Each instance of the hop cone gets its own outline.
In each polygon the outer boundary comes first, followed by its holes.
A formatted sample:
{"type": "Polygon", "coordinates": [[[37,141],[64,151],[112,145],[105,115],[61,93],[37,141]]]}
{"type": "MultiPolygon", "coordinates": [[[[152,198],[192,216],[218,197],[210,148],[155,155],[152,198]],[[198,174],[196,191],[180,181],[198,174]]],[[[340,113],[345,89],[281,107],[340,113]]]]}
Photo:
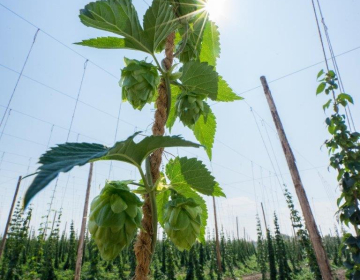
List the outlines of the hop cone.
{"type": "Polygon", "coordinates": [[[120,84],[122,87],[122,96],[123,100],[128,100],[134,109],[138,109],[140,110],[144,107],[146,103],[150,103],[153,97],[157,86],[159,82],[159,78],[157,68],[153,65],[144,61],[132,60],[125,58],[125,63],[126,67],[122,69],[120,84]]]}
{"type": "Polygon", "coordinates": [[[126,182],[114,181],[112,182],[107,182],[99,196],[95,197],[91,204],[88,228],[97,245],[104,260],[111,260],[117,257],[122,249],[130,244],[141,222],[142,213],[139,207],[143,204],[136,195],[130,192],[129,188],[127,186],[126,182]]]}
{"type": "Polygon", "coordinates": [[[204,110],[204,106],[203,102],[204,96],[195,93],[191,93],[183,92],[178,97],[175,105],[176,109],[176,113],[177,115],[183,123],[185,125],[189,127],[192,127],[196,122],[197,121],[204,110]]]}
{"type": "Polygon", "coordinates": [[[164,215],[164,228],[166,232],[169,237],[179,250],[190,250],[190,249],[200,235],[201,219],[201,213],[202,211],[198,204],[197,205],[193,199],[178,198],[171,201],[166,205],[164,215]]]}

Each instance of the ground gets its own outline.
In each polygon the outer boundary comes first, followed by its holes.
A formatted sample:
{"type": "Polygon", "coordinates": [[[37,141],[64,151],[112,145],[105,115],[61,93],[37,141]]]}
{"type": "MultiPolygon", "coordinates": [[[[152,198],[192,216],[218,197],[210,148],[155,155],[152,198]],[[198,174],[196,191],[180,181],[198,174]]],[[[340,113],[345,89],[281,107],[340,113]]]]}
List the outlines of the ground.
{"type": "MultiPolygon", "coordinates": [[[[260,273],[256,273],[258,274],[254,274],[245,276],[244,275],[242,279],[245,280],[261,280],[262,278],[260,273]]],[[[340,269],[335,272],[337,279],[338,280],[344,280],[346,279],[345,274],[346,273],[345,270],[340,269]]]]}

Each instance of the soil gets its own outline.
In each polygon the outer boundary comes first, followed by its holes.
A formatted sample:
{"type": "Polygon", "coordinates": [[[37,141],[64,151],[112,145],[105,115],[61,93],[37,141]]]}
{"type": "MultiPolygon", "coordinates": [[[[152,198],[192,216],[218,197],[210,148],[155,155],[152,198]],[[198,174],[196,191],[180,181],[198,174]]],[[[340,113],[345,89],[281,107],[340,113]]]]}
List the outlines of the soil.
{"type": "MultiPolygon", "coordinates": [[[[260,280],[262,279],[261,274],[253,274],[251,275],[243,276],[242,280],[260,280]]],[[[337,278],[337,280],[346,280],[346,279],[345,275],[346,271],[342,269],[335,271],[335,274],[337,278]]]]}
{"type": "Polygon", "coordinates": [[[244,280],[257,280],[262,279],[262,275],[260,274],[255,274],[251,275],[243,276],[242,280],[243,279],[244,280]]]}

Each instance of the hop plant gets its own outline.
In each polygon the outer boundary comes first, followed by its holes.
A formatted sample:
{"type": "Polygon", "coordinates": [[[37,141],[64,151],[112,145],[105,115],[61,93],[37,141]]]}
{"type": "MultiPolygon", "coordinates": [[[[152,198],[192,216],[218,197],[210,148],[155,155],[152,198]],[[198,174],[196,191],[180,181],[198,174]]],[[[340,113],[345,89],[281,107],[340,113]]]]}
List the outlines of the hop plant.
{"type": "Polygon", "coordinates": [[[204,111],[204,106],[203,99],[206,98],[202,95],[191,92],[190,93],[186,92],[182,92],[177,98],[176,104],[175,105],[176,109],[176,113],[185,126],[187,126],[191,128],[196,122],[204,111]]]}
{"type": "Polygon", "coordinates": [[[122,69],[120,84],[122,87],[122,96],[123,100],[128,100],[134,109],[138,109],[140,110],[144,107],[146,103],[150,103],[152,100],[156,89],[159,82],[159,77],[157,69],[154,65],[145,61],[141,61],[124,58],[126,67],[122,69]]]}
{"type": "Polygon", "coordinates": [[[140,226],[142,215],[141,209],[138,207],[143,204],[135,194],[130,192],[126,181],[113,181],[111,182],[107,182],[99,196],[95,197],[91,204],[88,228],[98,247],[102,257],[105,260],[111,260],[117,257],[123,248],[131,244],[131,242],[140,226]]]}
{"type": "Polygon", "coordinates": [[[196,11],[198,7],[196,6],[200,3],[199,2],[198,0],[176,0],[174,1],[177,6],[177,10],[176,11],[179,17],[186,16],[188,15],[189,16],[196,11]]]}
{"type": "Polygon", "coordinates": [[[164,228],[166,232],[169,237],[179,250],[190,250],[190,249],[200,235],[201,219],[201,215],[202,211],[199,205],[192,199],[180,198],[176,198],[167,203],[165,207],[164,218],[164,228]]]}

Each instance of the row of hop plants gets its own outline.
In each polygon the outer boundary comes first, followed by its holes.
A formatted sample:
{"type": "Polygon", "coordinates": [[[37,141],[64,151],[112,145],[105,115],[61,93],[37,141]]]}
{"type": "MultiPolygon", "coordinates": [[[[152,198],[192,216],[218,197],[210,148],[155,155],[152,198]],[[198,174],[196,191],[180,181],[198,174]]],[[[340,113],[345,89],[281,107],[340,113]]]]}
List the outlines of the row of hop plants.
{"type": "MultiPolygon", "coordinates": [[[[304,226],[300,214],[295,208],[291,193],[285,188],[284,194],[290,211],[290,216],[293,232],[293,236],[284,235],[281,232],[278,218],[275,212],[274,214],[273,224],[274,226],[272,231],[268,228],[263,229],[261,224],[260,217],[257,217],[257,254],[258,268],[261,273],[263,280],[267,279],[274,280],[309,279],[321,280],[323,279],[310,241],[308,232],[304,226]]],[[[349,254],[343,254],[340,249],[341,247],[341,238],[335,225],[335,234],[324,236],[322,240],[328,256],[331,261],[332,267],[334,271],[343,266],[345,260],[350,259],[349,254]]]]}
{"type": "MultiPolygon", "coordinates": [[[[53,280],[72,279],[74,275],[78,238],[77,230],[72,222],[61,227],[62,219],[61,211],[54,213],[54,222],[48,223],[49,217],[44,216],[39,228],[35,229],[30,226],[32,212],[31,207],[25,212],[21,209],[20,201],[18,202],[13,215],[7,239],[5,250],[0,266],[0,279],[12,280],[29,279],[53,280]],[[60,228],[64,228],[61,232],[60,228]]],[[[208,232],[205,243],[198,242],[188,251],[181,251],[168,237],[164,230],[162,238],[157,244],[154,251],[154,257],[150,273],[151,279],[185,279],[189,280],[214,279],[222,279],[226,278],[237,279],[241,275],[255,273],[257,269],[255,260],[256,252],[254,243],[248,240],[231,238],[221,231],[220,248],[222,256],[221,269],[218,269],[216,256],[214,234],[208,232]]],[[[102,279],[131,279],[135,276],[136,266],[136,258],[133,246],[136,240],[132,239],[129,246],[123,250],[111,260],[106,260],[101,257],[101,252],[96,243],[87,232],[85,239],[81,279],[91,280],[102,279]]]]}

